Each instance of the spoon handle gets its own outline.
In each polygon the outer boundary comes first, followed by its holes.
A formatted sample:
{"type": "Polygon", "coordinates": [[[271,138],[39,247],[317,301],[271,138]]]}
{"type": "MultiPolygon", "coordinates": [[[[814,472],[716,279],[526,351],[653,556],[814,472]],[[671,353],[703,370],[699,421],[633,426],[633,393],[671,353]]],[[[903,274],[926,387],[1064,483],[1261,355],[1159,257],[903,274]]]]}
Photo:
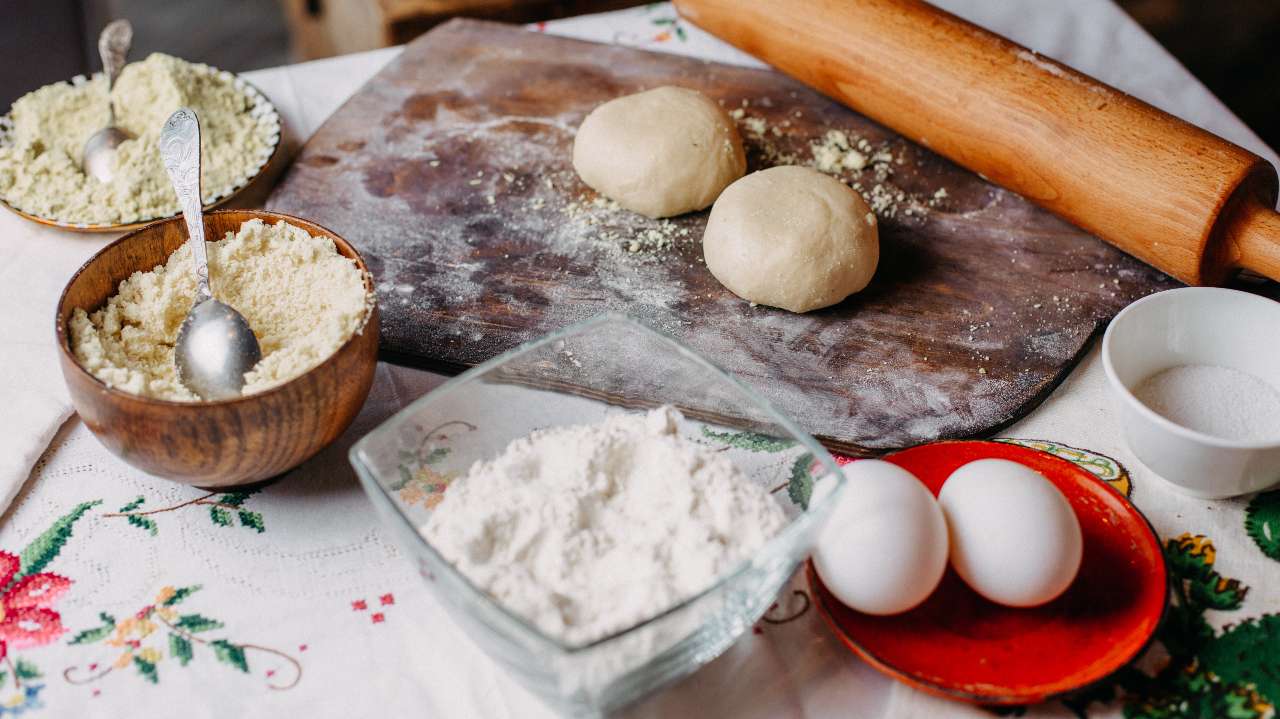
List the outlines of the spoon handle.
{"type": "Polygon", "coordinates": [[[184,107],[174,112],[165,123],[159,137],[160,154],[178,199],[187,228],[196,276],[196,305],[212,297],[209,285],[209,275],[202,213],[200,131],[199,121],[194,111],[184,107]]]}
{"type": "Polygon", "coordinates": [[[103,70],[107,80],[108,98],[108,105],[110,113],[110,127],[115,125],[114,105],[110,98],[110,94],[119,75],[126,63],[126,58],[131,46],[133,31],[130,22],[124,19],[118,19],[105,26],[100,35],[98,46],[103,66],[103,70]]]}

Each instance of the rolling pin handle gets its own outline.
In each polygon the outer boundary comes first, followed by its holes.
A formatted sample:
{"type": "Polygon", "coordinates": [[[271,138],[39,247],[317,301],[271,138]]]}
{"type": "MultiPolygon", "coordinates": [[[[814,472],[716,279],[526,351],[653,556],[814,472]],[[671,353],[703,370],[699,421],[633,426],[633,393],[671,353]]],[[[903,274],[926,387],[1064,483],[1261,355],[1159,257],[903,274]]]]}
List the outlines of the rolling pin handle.
{"type": "Polygon", "coordinates": [[[1232,248],[1236,265],[1280,282],[1280,213],[1258,201],[1241,203],[1227,231],[1227,239],[1232,248]]]}

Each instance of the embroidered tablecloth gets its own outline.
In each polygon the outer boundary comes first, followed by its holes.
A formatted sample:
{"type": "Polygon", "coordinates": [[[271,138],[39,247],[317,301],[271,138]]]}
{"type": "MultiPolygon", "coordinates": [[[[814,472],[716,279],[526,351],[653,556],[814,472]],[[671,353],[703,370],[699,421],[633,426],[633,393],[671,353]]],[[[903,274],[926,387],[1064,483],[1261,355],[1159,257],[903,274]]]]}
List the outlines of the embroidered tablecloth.
{"type": "MultiPolygon", "coordinates": [[[[34,227],[6,214],[0,217],[0,360],[10,369],[0,380],[5,406],[0,412],[0,502],[17,491],[33,457],[41,455],[0,525],[0,715],[95,716],[546,716],[550,712],[503,673],[446,617],[404,557],[390,544],[344,458],[353,440],[442,380],[428,373],[380,364],[372,395],[355,424],[334,446],[277,482],[255,492],[200,492],[146,476],[109,455],[74,417],[57,430],[69,410],[54,359],[51,326],[56,294],[73,269],[107,240],[34,227]]],[[[1027,716],[1265,717],[1280,698],[1280,491],[1222,503],[1174,495],[1123,447],[1095,350],[1044,405],[1006,433],[1085,466],[1131,498],[1149,517],[1165,543],[1175,581],[1174,605],[1156,644],[1137,664],[1087,695],[1027,709],[1027,716]]],[[[626,712],[629,716],[840,717],[990,715],[926,696],[880,676],[840,647],[817,617],[802,578],[796,578],[764,620],[724,655],[696,674],[626,712]]],[[[1275,159],[1275,155],[1108,0],[1028,0],[1015,4],[951,0],[938,3],[1275,159]]],[[[310,134],[339,103],[397,52],[393,49],[249,74],[281,110],[291,146],[310,134]]],[[[659,4],[621,12],[536,25],[532,29],[746,64],[757,63],[676,18],[669,5],[659,4]]],[[[438,502],[440,479],[424,470],[401,489],[409,501],[438,502]]]]}

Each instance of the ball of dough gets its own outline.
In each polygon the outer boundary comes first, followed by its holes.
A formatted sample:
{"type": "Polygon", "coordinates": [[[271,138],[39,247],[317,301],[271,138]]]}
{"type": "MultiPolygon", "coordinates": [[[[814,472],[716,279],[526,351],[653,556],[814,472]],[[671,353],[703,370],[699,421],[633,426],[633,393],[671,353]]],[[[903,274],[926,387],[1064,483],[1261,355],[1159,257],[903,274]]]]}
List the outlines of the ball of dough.
{"type": "Polygon", "coordinates": [[[699,92],[681,87],[666,86],[612,100],[597,107],[584,119],[574,140],[573,160],[575,170],[586,184],[624,207],[653,218],[667,217],[705,208],[713,203],[727,185],[745,174],[746,162],[741,138],[732,120],[718,104],[699,92]]]}
{"type": "Polygon", "coordinates": [[[836,304],[867,286],[875,271],[879,256],[877,219],[860,195],[838,180],[807,167],[780,166],[753,173],[730,185],[713,205],[703,239],[705,265],[725,287],[743,299],[800,313],[836,304]]]}

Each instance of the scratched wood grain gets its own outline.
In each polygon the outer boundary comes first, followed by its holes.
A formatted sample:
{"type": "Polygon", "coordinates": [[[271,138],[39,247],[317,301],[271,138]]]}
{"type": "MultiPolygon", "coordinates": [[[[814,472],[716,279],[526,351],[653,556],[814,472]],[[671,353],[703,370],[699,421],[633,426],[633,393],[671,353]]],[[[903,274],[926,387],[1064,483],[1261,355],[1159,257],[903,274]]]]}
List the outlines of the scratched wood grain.
{"type": "MultiPolygon", "coordinates": [[[[1082,231],[777,73],[553,37],[493,23],[454,20],[415,41],[336,112],[311,139],[267,203],[268,208],[301,216],[331,228],[360,248],[378,281],[384,354],[405,361],[450,369],[474,365],[528,340],[602,312],[623,311],[686,343],[741,378],[833,448],[866,455],[935,439],[988,435],[1020,417],[1041,401],[1073,366],[1101,327],[1128,302],[1177,283],[1082,231]],[[780,162],[812,162],[814,145],[834,128],[892,155],[884,188],[903,197],[895,214],[881,214],[882,260],[868,289],[837,306],[804,315],[749,305],[722,288],[700,262],[706,211],[659,223],[610,206],[577,180],[570,163],[574,130],[586,113],[606,99],[664,84],[693,87],[741,112],[752,170],[780,162]]],[[[874,168],[842,175],[866,191],[876,184],[874,168]]]]}

